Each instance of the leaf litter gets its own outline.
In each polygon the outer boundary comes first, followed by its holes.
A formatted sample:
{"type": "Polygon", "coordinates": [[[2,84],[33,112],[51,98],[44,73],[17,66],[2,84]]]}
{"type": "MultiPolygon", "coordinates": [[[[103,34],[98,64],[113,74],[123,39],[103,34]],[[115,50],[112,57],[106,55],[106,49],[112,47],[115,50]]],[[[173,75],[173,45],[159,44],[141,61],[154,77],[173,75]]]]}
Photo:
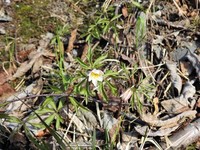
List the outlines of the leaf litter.
{"type": "MultiPolygon", "coordinates": [[[[199,1],[195,3],[190,1],[142,1],[138,3],[134,1],[107,1],[100,3],[95,2],[96,11],[87,7],[94,4],[85,1],[75,3],[67,1],[56,1],[54,10],[49,10],[51,17],[59,19],[72,25],[65,34],[47,32],[41,36],[36,45],[32,43],[26,45],[25,52],[17,52],[15,58],[23,58],[18,62],[12,62],[19,68],[11,70],[3,68],[0,76],[4,76],[1,81],[0,92],[2,102],[1,109],[1,127],[5,126],[14,135],[22,138],[22,146],[32,147],[27,140],[32,141],[41,139],[47,143],[52,143],[55,150],[61,147],[56,143],[63,141],[67,147],[89,149],[93,148],[104,149],[147,149],[151,148],[168,149],[186,148],[199,140],[200,134],[198,129],[200,125],[198,117],[199,81],[200,66],[198,49],[200,45],[199,38],[200,34],[196,11],[199,1]],[[105,72],[103,81],[98,81],[96,88],[89,82],[87,76],[92,69],[101,69],[105,72]],[[85,25],[79,21],[89,19],[89,29],[85,31],[85,25]],[[94,20],[99,7],[102,12],[101,19],[94,20]],[[114,8],[113,14],[122,16],[111,17],[109,13],[114,8]],[[33,138],[25,134],[24,130],[29,130],[33,138]],[[56,138],[56,134],[63,138],[59,142],[56,138]],[[86,32],[87,37],[81,36],[82,31],[86,32]],[[101,56],[107,58],[101,62],[101,56]],[[70,8],[67,13],[64,7],[70,8]],[[75,50],[78,55],[72,55],[75,50]],[[88,11],[93,14],[87,16],[88,11]],[[15,85],[15,91],[11,84],[15,85]],[[4,96],[4,92],[9,95],[4,96]],[[65,41],[61,39],[69,39],[65,41]],[[35,113],[39,114],[39,118],[35,113]]],[[[1,12],[0,24],[5,21],[9,23],[13,21],[4,11],[5,7],[1,12]]],[[[11,144],[14,149],[14,143],[20,143],[14,138],[0,138],[11,144]]],[[[5,144],[1,143],[0,148],[6,148],[5,144]]]]}

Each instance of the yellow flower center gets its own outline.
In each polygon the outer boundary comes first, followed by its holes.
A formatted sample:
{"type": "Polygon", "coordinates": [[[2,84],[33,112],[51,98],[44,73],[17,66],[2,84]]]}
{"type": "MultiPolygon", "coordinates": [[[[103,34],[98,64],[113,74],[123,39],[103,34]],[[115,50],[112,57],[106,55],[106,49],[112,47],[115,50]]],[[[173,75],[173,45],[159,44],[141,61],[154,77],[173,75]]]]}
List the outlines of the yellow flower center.
{"type": "Polygon", "coordinates": [[[91,77],[95,79],[99,78],[101,75],[97,73],[91,72],[91,77]]]}

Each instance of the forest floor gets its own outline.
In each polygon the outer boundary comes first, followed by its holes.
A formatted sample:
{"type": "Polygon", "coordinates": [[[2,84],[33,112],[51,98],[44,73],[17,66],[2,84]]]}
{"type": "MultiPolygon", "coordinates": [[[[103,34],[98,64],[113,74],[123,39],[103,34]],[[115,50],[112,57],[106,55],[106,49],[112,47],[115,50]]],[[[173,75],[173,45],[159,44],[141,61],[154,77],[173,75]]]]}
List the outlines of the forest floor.
{"type": "Polygon", "coordinates": [[[199,139],[200,135],[200,85],[200,4],[200,0],[168,0],[164,1],[148,0],[135,1],[131,0],[88,0],[59,0],[55,1],[49,0],[2,0],[0,4],[0,107],[0,149],[17,149],[21,150],[28,149],[117,149],[122,150],[141,149],[200,149],[199,139]]]}

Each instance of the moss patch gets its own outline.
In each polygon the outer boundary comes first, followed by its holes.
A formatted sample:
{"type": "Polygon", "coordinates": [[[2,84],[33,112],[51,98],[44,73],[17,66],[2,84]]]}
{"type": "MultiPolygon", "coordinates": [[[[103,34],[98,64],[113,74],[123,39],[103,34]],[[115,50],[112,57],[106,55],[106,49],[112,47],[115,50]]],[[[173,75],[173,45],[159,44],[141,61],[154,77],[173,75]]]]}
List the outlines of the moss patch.
{"type": "Polygon", "coordinates": [[[58,19],[50,17],[50,15],[48,11],[47,6],[50,4],[51,0],[42,0],[44,1],[38,0],[33,0],[35,1],[30,0],[26,0],[19,3],[14,4],[14,6],[13,6],[15,10],[14,21],[16,25],[17,31],[18,36],[22,37],[22,38],[25,42],[29,40],[28,39],[36,37],[35,38],[48,31],[53,32],[57,26],[62,25],[61,21],[58,20],[58,19]]]}

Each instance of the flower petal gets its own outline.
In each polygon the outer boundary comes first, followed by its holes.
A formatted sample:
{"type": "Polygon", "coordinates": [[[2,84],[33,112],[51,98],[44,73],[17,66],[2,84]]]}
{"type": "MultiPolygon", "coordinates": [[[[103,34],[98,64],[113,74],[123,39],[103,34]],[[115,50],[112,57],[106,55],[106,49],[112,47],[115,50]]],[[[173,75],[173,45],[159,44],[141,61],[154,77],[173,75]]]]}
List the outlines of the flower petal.
{"type": "Polygon", "coordinates": [[[104,73],[100,70],[94,69],[88,74],[89,78],[88,80],[93,82],[91,83],[93,83],[95,87],[98,85],[98,81],[102,81],[101,82],[103,81],[103,77],[104,73]]]}

